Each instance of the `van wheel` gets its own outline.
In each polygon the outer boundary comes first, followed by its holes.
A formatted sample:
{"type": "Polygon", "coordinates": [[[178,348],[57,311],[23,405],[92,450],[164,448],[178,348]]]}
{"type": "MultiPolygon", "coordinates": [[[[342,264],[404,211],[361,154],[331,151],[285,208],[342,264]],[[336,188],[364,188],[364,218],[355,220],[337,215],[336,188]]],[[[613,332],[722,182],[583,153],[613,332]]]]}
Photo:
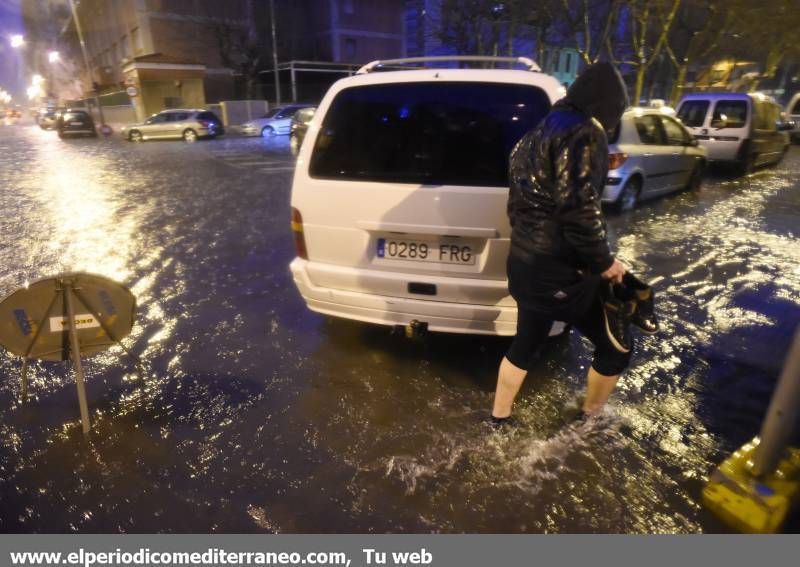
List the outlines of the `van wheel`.
{"type": "Polygon", "coordinates": [[[702,184],[702,181],[705,169],[705,165],[701,159],[694,167],[690,176],[687,184],[686,189],[690,191],[696,191],[700,189],[702,184]]]}
{"type": "Polygon", "coordinates": [[[620,193],[615,203],[615,209],[620,212],[633,210],[638,202],[641,190],[641,180],[637,177],[632,177],[627,180],[620,193]]]}
{"type": "Polygon", "coordinates": [[[271,137],[275,136],[275,131],[272,127],[268,126],[265,126],[261,131],[261,136],[264,137],[271,137]]]}
{"type": "Polygon", "coordinates": [[[189,142],[194,142],[196,141],[198,137],[196,132],[192,129],[188,129],[183,132],[183,137],[184,141],[189,142]]]}

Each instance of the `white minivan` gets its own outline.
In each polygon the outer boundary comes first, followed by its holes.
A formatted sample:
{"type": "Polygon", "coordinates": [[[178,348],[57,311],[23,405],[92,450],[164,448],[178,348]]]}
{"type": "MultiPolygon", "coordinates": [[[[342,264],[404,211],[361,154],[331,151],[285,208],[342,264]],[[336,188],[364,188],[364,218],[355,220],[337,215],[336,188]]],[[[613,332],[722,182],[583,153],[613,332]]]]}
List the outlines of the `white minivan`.
{"type": "Polygon", "coordinates": [[[758,93],[713,92],[709,93],[695,93],[684,96],[679,103],[677,116],[703,147],[707,150],[709,162],[734,164],[743,174],[759,166],[778,163],[789,148],[790,141],[786,131],[791,128],[790,124],[782,120],[780,107],[770,98],[758,93]]]}
{"type": "Polygon", "coordinates": [[[515,334],[516,306],[507,289],[506,270],[510,232],[506,211],[508,192],[508,159],[513,146],[546,115],[553,103],[565,94],[562,85],[527,58],[430,57],[369,63],[354,76],[338,81],[329,89],[311,123],[297,160],[291,196],[292,224],[298,256],[290,265],[295,283],[310,309],[327,315],[418,330],[498,335],[515,334]],[[441,64],[452,59],[523,65],[526,69],[405,68],[413,64],[441,64]]]}

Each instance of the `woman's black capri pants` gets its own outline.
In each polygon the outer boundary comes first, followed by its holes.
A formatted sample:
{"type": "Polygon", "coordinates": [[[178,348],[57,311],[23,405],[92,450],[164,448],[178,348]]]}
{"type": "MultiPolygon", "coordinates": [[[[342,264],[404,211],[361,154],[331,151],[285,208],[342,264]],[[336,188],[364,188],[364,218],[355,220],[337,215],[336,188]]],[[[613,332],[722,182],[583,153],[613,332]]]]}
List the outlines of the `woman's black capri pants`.
{"type": "MultiPolygon", "coordinates": [[[[599,294],[587,312],[571,322],[579,332],[591,340],[595,348],[593,357],[592,368],[601,375],[614,376],[622,373],[629,366],[632,350],[627,353],[621,353],[612,345],[606,333],[604,315],[599,294]]],[[[553,321],[534,311],[519,308],[516,335],[506,355],[507,359],[517,367],[527,370],[538,349],[547,340],[553,321]]]]}

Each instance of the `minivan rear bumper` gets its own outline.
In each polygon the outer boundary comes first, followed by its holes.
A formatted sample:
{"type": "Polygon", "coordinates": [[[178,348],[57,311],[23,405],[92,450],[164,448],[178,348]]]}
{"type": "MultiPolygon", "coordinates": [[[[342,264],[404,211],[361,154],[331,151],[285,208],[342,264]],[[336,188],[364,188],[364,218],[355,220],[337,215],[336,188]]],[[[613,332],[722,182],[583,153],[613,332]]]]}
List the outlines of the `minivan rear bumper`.
{"type": "MultiPolygon", "coordinates": [[[[427,324],[430,331],[472,334],[512,336],[516,333],[517,306],[479,305],[427,300],[405,297],[395,297],[317,286],[312,283],[308,270],[308,261],[297,257],[290,265],[294,281],[309,308],[318,313],[382,325],[407,325],[416,320],[427,324]]],[[[480,285],[480,280],[473,280],[473,285],[480,285]]],[[[341,268],[348,271],[352,268],[341,268]]]]}

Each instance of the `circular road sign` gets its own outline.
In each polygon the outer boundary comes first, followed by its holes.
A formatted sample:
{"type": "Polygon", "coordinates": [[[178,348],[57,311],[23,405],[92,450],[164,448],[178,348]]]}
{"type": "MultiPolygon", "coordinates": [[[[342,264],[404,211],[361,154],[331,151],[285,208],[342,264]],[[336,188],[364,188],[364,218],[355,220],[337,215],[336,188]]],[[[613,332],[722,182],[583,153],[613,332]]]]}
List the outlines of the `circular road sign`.
{"type": "Polygon", "coordinates": [[[84,273],[73,273],[36,281],[25,288],[16,291],[0,302],[0,344],[12,353],[26,358],[56,361],[69,360],[69,337],[70,325],[64,291],[64,283],[69,281],[74,309],[74,325],[78,335],[81,356],[91,356],[106,350],[129,334],[134,323],[136,303],[135,296],[124,286],[103,276],[84,273]]]}

